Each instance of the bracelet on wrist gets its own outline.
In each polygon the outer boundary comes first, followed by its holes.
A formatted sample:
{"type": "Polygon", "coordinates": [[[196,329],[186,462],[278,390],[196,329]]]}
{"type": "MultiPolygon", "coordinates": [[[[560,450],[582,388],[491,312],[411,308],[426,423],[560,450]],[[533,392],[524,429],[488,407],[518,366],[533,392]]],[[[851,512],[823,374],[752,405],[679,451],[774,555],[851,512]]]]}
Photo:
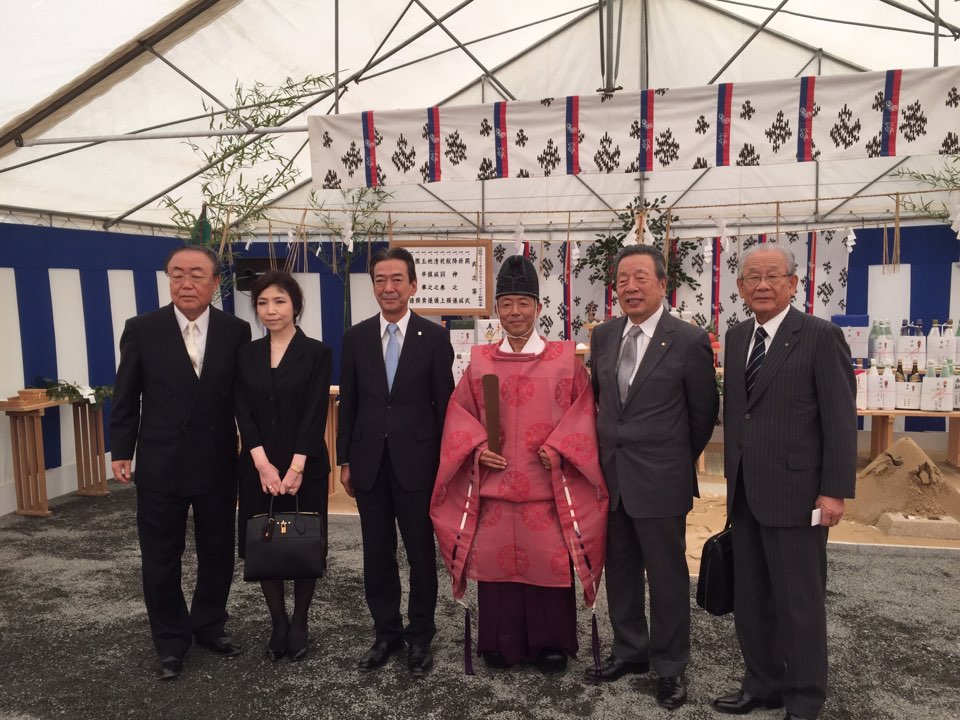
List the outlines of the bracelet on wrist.
{"type": "Polygon", "coordinates": [[[303,468],[299,466],[294,464],[290,464],[289,468],[295,472],[296,474],[301,475],[303,474],[303,468]]]}

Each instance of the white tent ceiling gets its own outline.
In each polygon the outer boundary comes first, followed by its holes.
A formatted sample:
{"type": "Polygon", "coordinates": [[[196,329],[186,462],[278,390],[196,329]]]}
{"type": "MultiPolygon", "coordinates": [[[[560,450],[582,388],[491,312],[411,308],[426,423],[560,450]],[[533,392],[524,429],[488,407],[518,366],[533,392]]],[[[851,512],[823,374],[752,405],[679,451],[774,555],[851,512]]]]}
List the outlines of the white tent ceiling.
{"type": "MultiPolygon", "coordinates": [[[[7,86],[0,100],[0,139],[15,132],[26,140],[117,135],[175,122],[164,130],[206,130],[206,119],[178,122],[202,114],[203,93],[170,65],[214,96],[229,103],[235,83],[277,85],[286,78],[339,72],[341,81],[355,76],[339,103],[339,112],[486,102],[503,99],[505,93],[484,76],[486,70],[517,100],[594,92],[603,84],[598,16],[604,5],[582,0],[350,0],[198,0],[183,4],[166,0],[104,1],[94,4],[36,0],[5,12],[4,40],[0,50],[7,86]],[[118,67],[40,122],[31,123],[41,109],[111,62],[118,67]],[[164,33],[180,17],[183,27],[164,33]],[[466,43],[473,59],[454,43],[466,43]],[[445,17],[439,28],[429,16],[445,17]]],[[[726,0],[624,0],[617,85],[625,89],[703,85],[713,81],[748,81],[934,65],[931,11],[937,4],[942,22],[937,64],[960,65],[960,3],[951,1],[811,0],[732,2],[726,0]],[[719,71],[781,3],[783,7],[717,78],[719,71]]],[[[130,142],[106,142],[65,154],[79,144],[17,147],[11,140],[0,146],[0,205],[21,218],[24,208],[167,226],[171,217],[155,198],[165,189],[195,208],[200,205],[197,159],[181,138],[130,142]]],[[[651,173],[642,182],[647,196],[666,195],[668,204],[708,206],[682,215],[690,227],[709,223],[720,203],[809,199],[809,203],[791,206],[789,221],[810,222],[881,176],[863,195],[913,188],[906,180],[882,176],[898,161],[880,159],[851,162],[651,173]]],[[[574,210],[625,206],[641,187],[636,175],[613,175],[445,184],[398,188],[388,205],[396,211],[460,210],[466,217],[427,214],[408,224],[471,228],[478,212],[486,229],[513,227],[515,220],[497,211],[574,210]]],[[[881,218],[893,211],[888,198],[859,197],[827,219],[881,218]]],[[[772,205],[727,212],[749,224],[772,222],[772,205]]],[[[306,141],[306,131],[279,136],[278,147],[292,156],[306,141]]],[[[275,200],[282,206],[304,206],[308,185],[275,200]]],[[[942,166],[942,157],[910,158],[903,167],[928,168],[942,166]]],[[[305,149],[295,160],[305,182],[309,176],[309,154],[305,149]]],[[[308,110],[312,113],[334,112],[332,95],[308,110]]],[[[288,126],[306,128],[304,115],[290,119],[288,126]]]]}

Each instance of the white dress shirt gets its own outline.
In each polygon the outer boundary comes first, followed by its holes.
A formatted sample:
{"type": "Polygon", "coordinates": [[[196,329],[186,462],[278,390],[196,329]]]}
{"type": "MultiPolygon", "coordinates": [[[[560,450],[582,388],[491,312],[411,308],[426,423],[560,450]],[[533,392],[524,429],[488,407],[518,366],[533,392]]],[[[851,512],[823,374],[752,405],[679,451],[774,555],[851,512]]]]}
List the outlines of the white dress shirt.
{"type": "MultiPolygon", "coordinates": [[[[411,315],[409,307],[403,317],[395,323],[398,327],[397,337],[398,345],[398,350],[402,352],[403,343],[411,315]]],[[[390,322],[384,318],[381,312],[380,317],[381,339],[383,356],[385,360],[387,346],[389,338],[387,327],[390,322]]]]}
{"type": "MultiPolygon", "coordinates": [[[[635,364],[630,376],[631,385],[640,365],[644,354],[654,333],[664,311],[664,305],[661,303],[660,307],[648,318],[644,322],[640,323],[641,333],[636,339],[637,347],[636,359],[635,364]]],[[[628,318],[624,328],[621,340],[621,344],[630,339],[627,337],[629,332],[635,324],[628,318]]]]}
{"type": "MultiPolygon", "coordinates": [[[[194,322],[196,328],[194,337],[198,355],[197,371],[198,377],[202,371],[209,326],[210,310],[208,306],[198,318],[194,322]]],[[[186,329],[190,320],[174,305],[174,312],[183,338],[185,343],[186,329]]]]}
{"type": "Polygon", "coordinates": [[[762,325],[755,319],[753,332],[747,350],[747,362],[748,362],[754,347],[756,338],[756,329],[762,326],[767,334],[765,344],[765,353],[769,352],[772,346],[772,342],[777,331],[789,310],[789,304],[786,308],[762,325]]]}

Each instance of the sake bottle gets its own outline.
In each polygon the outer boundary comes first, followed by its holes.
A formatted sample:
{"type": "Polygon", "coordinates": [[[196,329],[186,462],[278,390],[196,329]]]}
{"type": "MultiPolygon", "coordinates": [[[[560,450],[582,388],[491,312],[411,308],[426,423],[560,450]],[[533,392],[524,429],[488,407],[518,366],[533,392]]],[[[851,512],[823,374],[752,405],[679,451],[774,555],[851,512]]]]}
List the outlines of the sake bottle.
{"type": "Polygon", "coordinates": [[[876,357],[876,351],[877,339],[880,337],[879,322],[877,319],[873,320],[870,333],[868,337],[868,356],[872,359],[876,357]]]}
{"type": "Polygon", "coordinates": [[[953,373],[953,409],[960,409],[960,364],[954,366],[953,373]]]}
{"type": "Polygon", "coordinates": [[[901,325],[900,332],[900,336],[909,336],[910,332],[910,327],[907,319],[903,319],[901,325]]]}
{"type": "Polygon", "coordinates": [[[914,383],[921,383],[921,376],[919,372],[918,365],[916,359],[914,359],[911,372],[909,378],[909,382],[914,383]]]}
{"type": "Polygon", "coordinates": [[[898,383],[902,383],[906,381],[903,369],[902,363],[902,359],[898,359],[897,366],[895,376],[895,381],[898,383]]]}
{"type": "Polygon", "coordinates": [[[881,385],[881,378],[878,371],[876,358],[870,358],[870,366],[866,374],[866,382],[867,396],[866,407],[869,409],[880,409],[881,385]]]}

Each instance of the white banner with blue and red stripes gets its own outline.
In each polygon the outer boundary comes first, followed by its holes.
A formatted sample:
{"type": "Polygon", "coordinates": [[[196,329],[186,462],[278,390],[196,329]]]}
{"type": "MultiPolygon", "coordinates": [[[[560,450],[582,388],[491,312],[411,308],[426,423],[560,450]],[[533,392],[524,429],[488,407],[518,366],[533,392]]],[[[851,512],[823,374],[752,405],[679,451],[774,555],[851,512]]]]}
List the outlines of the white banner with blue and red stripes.
{"type": "Polygon", "coordinates": [[[314,184],[324,188],[347,188],[453,181],[493,180],[499,178],[649,171],[919,155],[960,153],[960,68],[955,66],[714,85],[690,88],[659,88],[610,96],[571,96],[534,101],[334,115],[315,115],[308,118],[314,184]]]}

